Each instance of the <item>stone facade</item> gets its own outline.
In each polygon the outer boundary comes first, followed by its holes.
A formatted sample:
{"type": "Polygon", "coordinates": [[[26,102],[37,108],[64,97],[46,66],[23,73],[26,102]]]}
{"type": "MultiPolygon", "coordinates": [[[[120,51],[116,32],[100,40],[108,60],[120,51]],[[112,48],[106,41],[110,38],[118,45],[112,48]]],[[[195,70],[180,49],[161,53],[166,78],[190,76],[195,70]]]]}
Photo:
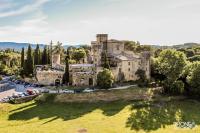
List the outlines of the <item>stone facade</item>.
{"type": "Polygon", "coordinates": [[[95,69],[96,70],[94,65],[92,64],[73,64],[69,66],[70,75],[71,79],[71,82],[73,86],[92,86],[96,85],[96,73],[95,69]]]}
{"type": "Polygon", "coordinates": [[[63,76],[65,72],[65,66],[60,64],[60,54],[56,53],[54,53],[52,54],[52,58],[51,60],[52,64],[51,66],[45,65],[47,66],[43,65],[39,65],[35,67],[35,77],[38,83],[38,84],[45,85],[51,85],[62,84],[63,76]]]}
{"type": "MultiPolygon", "coordinates": [[[[91,42],[91,51],[88,56],[88,57],[83,60],[82,62],[83,64],[73,64],[69,65],[70,79],[70,83],[74,86],[92,86],[96,85],[97,73],[103,70],[102,65],[102,52],[106,52],[111,68],[111,70],[114,76],[116,82],[117,81],[126,81],[137,80],[138,78],[135,73],[138,69],[140,69],[144,70],[148,79],[150,78],[150,53],[146,51],[139,54],[125,49],[125,41],[113,40],[114,39],[108,40],[108,35],[106,34],[98,34],[96,40],[91,42]],[[84,64],[85,63],[92,63],[90,64],[84,64]]],[[[45,66],[36,66],[36,70],[35,72],[36,78],[39,84],[48,85],[54,85],[57,83],[62,83],[63,76],[65,71],[65,66],[60,64],[60,54],[56,53],[52,53],[52,65],[51,67],[46,69],[45,66]]]]}
{"type": "Polygon", "coordinates": [[[92,58],[94,63],[97,68],[97,73],[100,71],[102,71],[102,58],[101,56],[103,51],[106,51],[107,53],[111,68],[113,74],[115,78],[115,81],[124,81],[137,80],[138,78],[135,74],[135,72],[139,69],[143,69],[146,73],[147,78],[150,78],[150,56],[149,52],[145,52],[138,54],[134,53],[133,51],[129,51],[125,49],[125,41],[121,41],[110,39],[112,40],[108,40],[108,35],[106,34],[98,34],[97,37],[96,41],[92,41],[91,43],[92,51],[92,58]]]}
{"type": "Polygon", "coordinates": [[[63,77],[64,73],[64,71],[52,70],[38,70],[37,68],[36,72],[37,70],[36,74],[36,78],[39,84],[46,85],[55,85],[57,82],[57,84],[61,84],[62,82],[63,77]]]}

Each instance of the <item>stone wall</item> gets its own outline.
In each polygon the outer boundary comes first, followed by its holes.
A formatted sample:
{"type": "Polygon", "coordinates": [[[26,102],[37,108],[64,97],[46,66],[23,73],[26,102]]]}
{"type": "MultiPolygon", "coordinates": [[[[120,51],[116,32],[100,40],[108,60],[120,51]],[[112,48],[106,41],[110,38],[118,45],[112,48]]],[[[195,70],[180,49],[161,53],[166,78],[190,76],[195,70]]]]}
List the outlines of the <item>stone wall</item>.
{"type": "Polygon", "coordinates": [[[55,80],[60,80],[60,83],[62,83],[62,79],[63,79],[64,72],[60,71],[54,71],[48,70],[50,71],[37,71],[36,74],[36,78],[38,83],[44,85],[55,85],[55,80]]]}

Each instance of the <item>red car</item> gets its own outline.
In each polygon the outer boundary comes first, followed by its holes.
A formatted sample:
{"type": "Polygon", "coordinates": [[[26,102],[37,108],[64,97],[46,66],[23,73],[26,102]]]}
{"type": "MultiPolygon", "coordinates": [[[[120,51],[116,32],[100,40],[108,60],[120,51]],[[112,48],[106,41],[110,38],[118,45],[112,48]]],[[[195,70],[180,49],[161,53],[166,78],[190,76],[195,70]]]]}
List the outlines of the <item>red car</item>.
{"type": "Polygon", "coordinates": [[[30,95],[35,95],[35,92],[31,89],[27,89],[27,93],[30,95]]]}

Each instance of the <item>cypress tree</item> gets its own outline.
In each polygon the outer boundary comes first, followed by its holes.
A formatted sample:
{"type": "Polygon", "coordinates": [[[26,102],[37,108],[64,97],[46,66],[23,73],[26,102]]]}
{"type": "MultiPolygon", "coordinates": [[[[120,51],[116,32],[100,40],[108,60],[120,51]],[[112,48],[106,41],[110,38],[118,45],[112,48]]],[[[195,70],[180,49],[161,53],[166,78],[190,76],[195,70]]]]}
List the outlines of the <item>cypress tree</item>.
{"type": "Polygon", "coordinates": [[[35,65],[39,65],[40,63],[40,52],[39,45],[37,44],[34,54],[34,63],[35,65]]]}
{"type": "Polygon", "coordinates": [[[27,63],[26,64],[27,68],[26,72],[27,70],[27,75],[30,76],[28,75],[33,74],[33,63],[32,50],[30,45],[29,43],[27,54],[27,63]]]}
{"type": "Polygon", "coordinates": [[[103,67],[109,69],[110,69],[110,66],[109,61],[107,56],[107,52],[105,51],[104,50],[102,57],[103,55],[103,67]]]}
{"type": "Polygon", "coordinates": [[[48,61],[47,56],[47,47],[45,45],[42,55],[42,64],[45,65],[47,64],[47,59],[48,61]]]}
{"type": "Polygon", "coordinates": [[[65,59],[66,67],[65,68],[65,72],[63,78],[63,83],[65,84],[69,84],[69,58],[70,58],[69,54],[69,50],[67,50],[67,55],[65,59]]]}
{"type": "Polygon", "coordinates": [[[21,68],[24,68],[24,48],[23,46],[21,53],[21,68]]]}
{"type": "Polygon", "coordinates": [[[50,54],[51,56],[49,47],[48,45],[47,54],[47,64],[51,64],[50,59],[51,59],[50,54]]]}
{"type": "Polygon", "coordinates": [[[24,48],[22,48],[21,55],[21,70],[20,75],[23,77],[25,73],[25,66],[24,53],[24,48]]]}

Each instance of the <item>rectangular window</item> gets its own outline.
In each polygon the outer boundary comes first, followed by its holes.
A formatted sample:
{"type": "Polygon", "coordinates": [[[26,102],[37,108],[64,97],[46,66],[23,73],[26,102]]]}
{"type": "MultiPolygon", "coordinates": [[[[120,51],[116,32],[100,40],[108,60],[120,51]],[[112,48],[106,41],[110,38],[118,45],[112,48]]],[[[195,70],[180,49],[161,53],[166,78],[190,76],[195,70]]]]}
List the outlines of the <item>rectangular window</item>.
{"type": "Polygon", "coordinates": [[[128,62],[128,65],[130,65],[130,62],[128,62]]]}
{"type": "Polygon", "coordinates": [[[130,68],[128,68],[128,71],[130,71],[130,68]]]}
{"type": "Polygon", "coordinates": [[[117,50],[119,50],[119,45],[117,45],[117,50]]]}

